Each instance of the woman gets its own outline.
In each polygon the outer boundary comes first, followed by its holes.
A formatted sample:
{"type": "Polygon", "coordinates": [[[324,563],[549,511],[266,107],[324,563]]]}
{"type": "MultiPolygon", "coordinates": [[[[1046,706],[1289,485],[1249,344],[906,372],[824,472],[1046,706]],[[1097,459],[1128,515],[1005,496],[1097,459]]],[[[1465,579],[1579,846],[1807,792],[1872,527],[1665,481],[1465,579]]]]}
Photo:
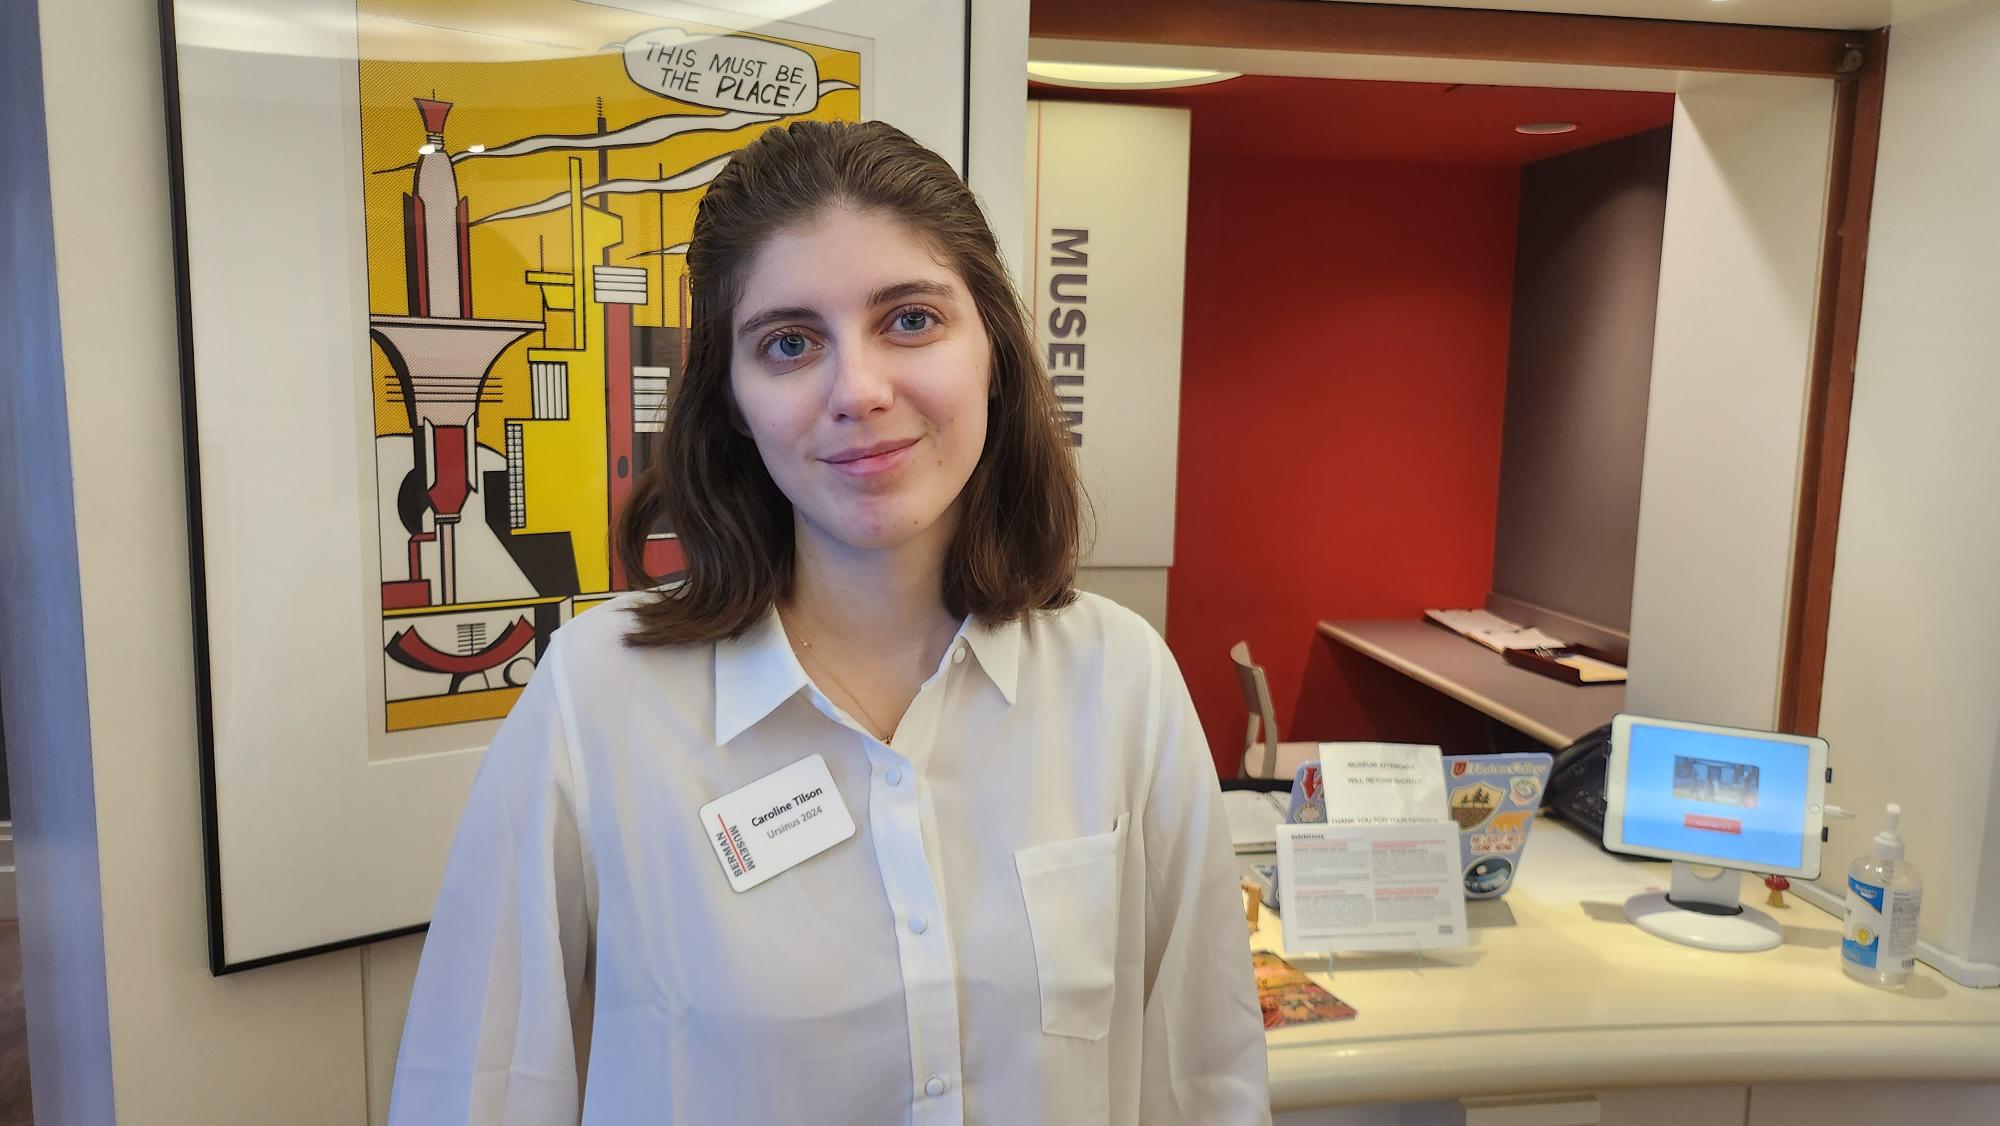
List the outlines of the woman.
{"type": "Polygon", "coordinates": [[[1160,638],[1132,613],[1072,589],[1080,515],[1075,475],[1026,323],[975,199],[945,162],[889,125],[801,123],[767,132],[731,160],[701,202],[688,259],[692,291],[691,349],[650,475],[639,484],[618,536],[627,570],[642,574],[645,535],[664,518],[682,537],[686,580],[669,592],[623,596],[565,625],[488,751],[454,843],[402,1040],[391,1121],[399,1126],[585,1123],[1266,1123],[1265,1060],[1234,868],[1210,757],[1179,672],[1160,638]]]}

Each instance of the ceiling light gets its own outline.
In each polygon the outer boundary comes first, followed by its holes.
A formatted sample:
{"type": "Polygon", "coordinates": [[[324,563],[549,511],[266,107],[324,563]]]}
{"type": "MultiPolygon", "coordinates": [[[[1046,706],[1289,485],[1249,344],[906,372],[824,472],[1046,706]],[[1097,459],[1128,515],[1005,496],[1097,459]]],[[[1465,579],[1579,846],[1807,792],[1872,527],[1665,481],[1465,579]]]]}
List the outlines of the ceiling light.
{"type": "Polygon", "coordinates": [[[1538,122],[1516,125],[1515,131],[1521,134],[1538,136],[1563,134],[1575,131],[1578,127],[1575,123],[1563,122],[1538,122]]]}
{"type": "Polygon", "coordinates": [[[1203,85],[1225,81],[1240,76],[1235,73],[1200,69],[1031,61],[1027,65],[1028,75],[1037,80],[1059,86],[1104,89],[1163,89],[1203,85]]]}

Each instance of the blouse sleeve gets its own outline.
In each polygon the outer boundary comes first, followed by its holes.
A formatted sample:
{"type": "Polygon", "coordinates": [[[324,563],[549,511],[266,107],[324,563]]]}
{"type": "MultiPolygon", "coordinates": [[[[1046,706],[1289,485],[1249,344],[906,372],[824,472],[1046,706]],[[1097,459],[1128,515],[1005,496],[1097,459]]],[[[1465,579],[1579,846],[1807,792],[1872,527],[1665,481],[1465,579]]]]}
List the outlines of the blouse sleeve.
{"type": "Polygon", "coordinates": [[[451,846],[441,889],[419,965],[399,1052],[389,1114],[389,1126],[574,1126],[579,1120],[591,1014],[592,907],[571,744],[568,737],[557,644],[542,662],[486,752],[451,846]]]}
{"type": "Polygon", "coordinates": [[[1158,758],[1143,817],[1146,846],[1146,995],[1143,1023],[1141,1120],[1151,1126],[1261,1126],[1270,1122],[1266,1046],[1248,948],[1239,879],[1213,762],[1185,683],[1168,649],[1154,636],[1151,739],[1158,758]]]}

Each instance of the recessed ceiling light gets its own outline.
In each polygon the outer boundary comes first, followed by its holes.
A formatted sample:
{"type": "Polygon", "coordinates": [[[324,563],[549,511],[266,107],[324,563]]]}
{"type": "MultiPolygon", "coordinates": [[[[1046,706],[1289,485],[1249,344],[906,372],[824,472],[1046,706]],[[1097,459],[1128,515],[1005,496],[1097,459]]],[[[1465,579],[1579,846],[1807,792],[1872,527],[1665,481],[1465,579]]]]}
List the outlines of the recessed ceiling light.
{"type": "Polygon", "coordinates": [[[1517,133],[1535,136],[1564,134],[1575,131],[1578,127],[1575,123],[1563,122],[1539,122],[1521,124],[1514,127],[1517,133]]]}
{"type": "Polygon", "coordinates": [[[1240,76],[1235,73],[1200,69],[1030,61],[1026,68],[1031,77],[1050,84],[1071,87],[1107,89],[1163,89],[1203,85],[1225,81],[1240,76]]]}

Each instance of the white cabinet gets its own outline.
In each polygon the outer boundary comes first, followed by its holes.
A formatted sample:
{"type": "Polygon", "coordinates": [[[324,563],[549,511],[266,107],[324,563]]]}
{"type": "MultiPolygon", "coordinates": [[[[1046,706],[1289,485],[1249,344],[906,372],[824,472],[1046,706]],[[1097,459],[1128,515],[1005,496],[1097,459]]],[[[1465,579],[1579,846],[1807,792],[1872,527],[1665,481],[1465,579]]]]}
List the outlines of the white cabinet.
{"type": "Polygon", "coordinates": [[[1560,1092],[1490,1099],[1471,1099],[1288,1111],[1274,1115],[1274,1126],[1691,1126],[1746,1126],[1745,1107],[1749,1092],[1743,1086],[1622,1089],[1596,1092],[1560,1092]]]}
{"type": "Polygon", "coordinates": [[[1456,1126],[1463,1121],[1462,1111],[1456,1101],[1388,1104],[1332,1108],[1317,1108],[1278,1112],[1274,1116],[1274,1126],[1456,1126]]]}
{"type": "Polygon", "coordinates": [[[1930,1083],[1859,1081],[1851,1083],[1800,1083],[1735,1086],[1646,1088],[1358,1106],[1277,1112],[1273,1126],[1802,1126],[1878,1126],[1883,1123],[1921,1123],[1927,1126],[1981,1126],[2000,1121],[2000,1083],[1930,1083]]]}
{"type": "Polygon", "coordinates": [[[2000,1083],[1930,1083],[1860,1081],[1848,1083],[1757,1084],[1750,1089],[1747,1126],[1877,1126],[1881,1124],[1921,1123],[1925,1126],[1983,1126],[2000,1120],[2000,1083]]]}

